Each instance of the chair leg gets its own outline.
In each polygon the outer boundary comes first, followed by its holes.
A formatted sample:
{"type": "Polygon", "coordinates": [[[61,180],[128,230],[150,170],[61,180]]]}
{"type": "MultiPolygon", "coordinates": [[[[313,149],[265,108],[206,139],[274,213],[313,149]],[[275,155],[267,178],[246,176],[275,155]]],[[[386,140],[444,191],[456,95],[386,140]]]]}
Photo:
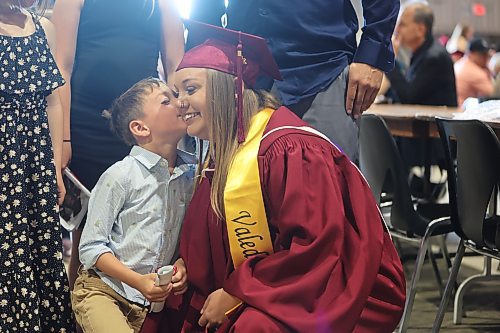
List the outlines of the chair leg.
{"type": "Polygon", "coordinates": [[[444,316],[451,294],[453,288],[456,282],[457,277],[460,266],[465,252],[465,248],[464,241],[460,240],[456,255],[454,259],[451,271],[444,291],[432,329],[432,333],[438,333],[441,327],[444,316]]]}
{"type": "Polygon", "coordinates": [[[445,259],[448,269],[449,270],[451,269],[452,265],[452,264],[449,253],[447,248],[446,239],[447,234],[440,236],[439,239],[440,245],[444,259],[445,259]]]}
{"type": "Polygon", "coordinates": [[[437,264],[436,259],[432,251],[432,245],[430,242],[428,248],[428,253],[429,259],[431,263],[439,290],[441,297],[443,293],[443,285],[441,276],[438,265],[437,264]]]}
{"type": "Polygon", "coordinates": [[[407,295],[405,306],[402,318],[400,325],[399,332],[406,332],[408,327],[412,309],[415,297],[417,283],[420,277],[421,271],[424,261],[429,244],[431,232],[427,232],[424,236],[421,241],[421,243],[416,260],[415,267],[412,277],[410,285],[410,289],[407,295]]]}
{"type": "Polygon", "coordinates": [[[463,315],[463,298],[465,293],[474,283],[481,282],[485,282],[499,279],[498,275],[491,275],[491,266],[492,258],[485,256],[484,259],[484,268],[482,273],[478,275],[474,275],[468,278],[462,282],[457,291],[455,296],[454,309],[454,324],[461,324],[463,315]]]}
{"type": "MultiPolygon", "coordinates": [[[[449,276],[452,266],[451,258],[449,254],[446,242],[446,239],[448,234],[445,234],[441,236],[443,237],[439,237],[440,244],[443,255],[443,256],[445,259],[448,270],[448,274],[449,276]]],[[[457,291],[459,286],[457,282],[455,282],[454,289],[455,293],[457,291]]]]}
{"type": "MultiPolygon", "coordinates": [[[[402,258],[404,257],[403,252],[403,248],[402,248],[400,239],[393,237],[393,242],[395,246],[400,258],[402,258]]],[[[403,271],[405,275],[405,276],[409,276],[410,274],[406,266],[403,261],[403,271]]]]}
{"type": "Polygon", "coordinates": [[[399,239],[395,237],[393,237],[393,242],[396,248],[396,249],[401,256],[402,256],[402,252],[403,254],[401,243],[399,239]]]}

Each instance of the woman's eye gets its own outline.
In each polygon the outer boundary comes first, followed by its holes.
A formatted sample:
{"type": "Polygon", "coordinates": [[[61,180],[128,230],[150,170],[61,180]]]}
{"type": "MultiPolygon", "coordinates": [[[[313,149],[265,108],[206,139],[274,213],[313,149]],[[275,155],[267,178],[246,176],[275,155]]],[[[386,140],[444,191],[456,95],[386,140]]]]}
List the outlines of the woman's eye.
{"type": "Polygon", "coordinates": [[[191,95],[196,91],[196,88],[192,86],[187,86],[189,87],[185,87],[187,88],[185,89],[188,94],[191,95]]]}
{"type": "Polygon", "coordinates": [[[168,99],[166,99],[162,101],[161,104],[164,105],[169,105],[170,104],[170,100],[168,99]]]}

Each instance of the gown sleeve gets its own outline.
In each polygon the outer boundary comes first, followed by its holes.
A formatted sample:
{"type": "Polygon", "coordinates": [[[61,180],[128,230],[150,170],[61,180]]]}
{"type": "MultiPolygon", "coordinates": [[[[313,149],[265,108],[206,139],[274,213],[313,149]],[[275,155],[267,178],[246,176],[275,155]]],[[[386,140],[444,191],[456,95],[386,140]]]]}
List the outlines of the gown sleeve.
{"type": "Polygon", "coordinates": [[[277,139],[259,160],[262,188],[270,228],[274,241],[274,253],[268,256],[251,257],[229,275],[223,285],[224,290],[242,300],[245,304],[262,312],[276,320],[287,325],[293,331],[306,332],[325,331],[352,332],[356,326],[374,285],[380,265],[384,240],[384,228],[377,206],[369,188],[356,167],[327,141],[309,135],[291,134],[277,139]]]}

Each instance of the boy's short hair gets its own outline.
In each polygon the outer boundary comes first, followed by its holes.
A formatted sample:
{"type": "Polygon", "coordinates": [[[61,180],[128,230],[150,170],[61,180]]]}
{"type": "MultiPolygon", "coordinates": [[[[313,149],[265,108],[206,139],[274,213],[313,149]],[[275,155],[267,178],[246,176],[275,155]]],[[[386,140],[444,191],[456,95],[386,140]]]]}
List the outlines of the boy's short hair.
{"type": "Polygon", "coordinates": [[[134,120],[139,119],[144,116],[143,109],[145,98],[155,90],[166,84],[159,79],[150,77],[142,80],[136,83],[116,99],[113,103],[110,109],[103,112],[104,117],[110,120],[110,124],[111,128],[122,141],[131,146],[137,143],[136,139],[130,131],[129,126],[130,122],[134,120]]]}

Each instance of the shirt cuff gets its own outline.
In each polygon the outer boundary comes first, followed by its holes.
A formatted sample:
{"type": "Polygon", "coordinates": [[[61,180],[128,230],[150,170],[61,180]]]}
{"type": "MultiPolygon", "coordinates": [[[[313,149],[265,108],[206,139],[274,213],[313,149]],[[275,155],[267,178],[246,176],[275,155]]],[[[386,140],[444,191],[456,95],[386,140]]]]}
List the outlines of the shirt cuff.
{"type": "Polygon", "coordinates": [[[107,247],[103,246],[105,247],[100,247],[86,250],[84,249],[80,249],[80,259],[83,265],[84,269],[89,269],[94,267],[96,263],[100,256],[106,253],[110,253],[114,255],[113,251],[107,247]]]}
{"type": "Polygon", "coordinates": [[[385,72],[390,72],[394,67],[394,54],[391,42],[385,43],[371,39],[370,37],[362,36],[360,43],[354,56],[353,62],[360,63],[364,63],[370,65],[379,69],[385,72]]]}

